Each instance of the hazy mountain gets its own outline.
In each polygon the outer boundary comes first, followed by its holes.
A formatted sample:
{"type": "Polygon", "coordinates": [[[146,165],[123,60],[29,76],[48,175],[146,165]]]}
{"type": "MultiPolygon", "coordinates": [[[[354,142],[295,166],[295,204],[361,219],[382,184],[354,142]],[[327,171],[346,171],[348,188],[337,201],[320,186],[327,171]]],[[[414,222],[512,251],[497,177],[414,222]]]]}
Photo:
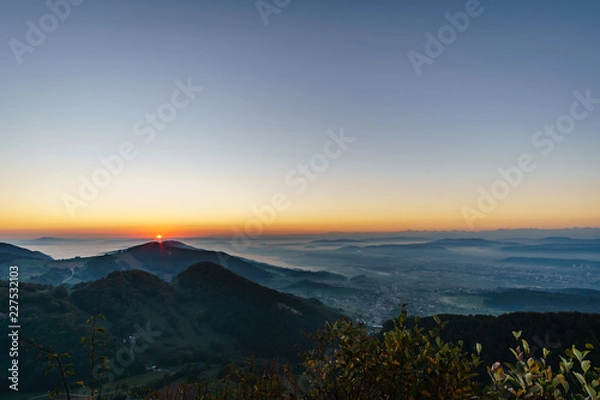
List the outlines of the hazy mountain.
{"type": "Polygon", "coordinates": [[[389,244],[360,246],[345,246],[337,250],[341,252],[356,252],[361,253],[365,252],[378,255],[403,254],[419,255],[423,254],[430,255],[438,255],[450,252],[443,246],[433,242],[427,242],[429,243],[409,244],[389,244]]]}
{"type": "Polygon", "coordinates": [[[437,240],[431,243],[436,244],[443,246],[458,246],[481,247],[489,247],[500,246],[504,243],[478,238],[458,238],[454,239],[448,238],[437,240]]]}
{"type": "Polygon", "coordinates": [[[49,237],[41,237],[35,239],[30,242],[35,243],[53,243],[76,242],[82,241],[82,239],[69,238],[49,237]]]}
{"type": "Polygon", "coordinates": [[[115,271],[142,270],[153,274],[166,281],[170,281],[175,276],[193,264],[200,262],[212,262],[218,264],[235,273],[254,282],[273,287],[281,287],[301,279],[313,279],[319,281],[340,281],[347,280],[344,276],[325,271],[309,271],[276,267],[268,264],[233,256],[223,252],[205,250],[196,248],[177,241],[166,241],[164,242],[150,242],[125,249],[114,251],[98,256],[54,261],[48,257],[50,262],[29,263],[23,271],[22,279],[38,283],[57,285],[64,283],[75,284],[81,282],[93,281],[102,278],[115,271]]]}
{"type": "Polygon", "coordinates": [[[315,245],[334,245],[339,244],[356,243],[360,243],[361,241],[362,240],[352,239],[317,239],[319,240],[314,240],[308,243],[315,245]]]}
{"type": "Polygon", "coordinates": [[[151,242],[124,250],[114,255],[116,264],[133,266],[137,264],[142,268],[168,280],[189,266],[198,262],[213,262],[224,266],[228,269],[239,275],[256,282],[265,282],[271,279],[271,274],[239,258],[230,256],[226,253],[197,249],[179,242],[168,241],[163,243],[157,242],[151,242]]]}
{"type": "Polygon", "coordinates": [[[574,311],[592,313],[600,312],[600,290],[571,288],[567,289],[545,289],[499,288],[497,289],[465,294],[447,294],[445,299],[452,303],[452,298],[461,298],[467,312],[472,313],[483,313],[483,311],[492,312],[498,314],[509,312],[531,311],[544,312],[569,312],[574,311]],[[467,304],[471,305],[471,309],[467,308],[467,304]]]}
{"type": "Polygon", "coordinates": [[[564,253],[580,252],[600,254],[600,240],[575,240],[567,240],[553,241],[549,243],[531,245],[527,245],[505,246],[502,250],[509,252],[535,252],[539,253],[541,252],[564,253]]]}
{"type": "Polygon", "coordinates": [[[0,243],[0,257],[3,257],[4,259],[8,259],[12,257],[14,259],[30,259],[49,260],[53,258],[39,251],[33,251],[7,243],[0,243]]]}
{"type": "Polygon", "coordinates": [[[572,259],[556,258],[534,257],[509,257],[498,260],[498,262],[503,263],[508,263],[528,265],[551,266],[568,268],[574,266],[581,266],[600,267],[600,261],[595,261],[583,259],[572,259]]]}
{"type": "Polygon", "coordinates": [[[484,305],[490,308],[499,309],[505,312],[522,311],[539,311],[543,312],[554,311],[576,311],[594,313],[600,311],[600,292],[591,290],[569,289],[568,291],[560,290],[549,290],[513,289],[501,289],[484,294],[484,305]]]}
{"type": "Polygon", "coordinates": [[[536,241],[542,243],[565,244],[583,244],[600,245],[600,239],[577,239],[568,237],[560,236],[554,236],[553,237],[549,237],[541,238],[536,241]]]}

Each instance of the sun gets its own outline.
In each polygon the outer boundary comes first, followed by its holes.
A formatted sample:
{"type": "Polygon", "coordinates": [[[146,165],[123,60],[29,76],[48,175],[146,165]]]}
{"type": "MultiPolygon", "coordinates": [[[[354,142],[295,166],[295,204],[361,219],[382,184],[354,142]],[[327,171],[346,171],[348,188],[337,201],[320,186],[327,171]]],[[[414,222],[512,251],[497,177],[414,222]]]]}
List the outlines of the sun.
{"type": "Polygon", "coordinates": [[[162,236],[161,234],[157,234],[156,237],[156,241],[157,241],[161,242],[163,237],[162,236]]]}

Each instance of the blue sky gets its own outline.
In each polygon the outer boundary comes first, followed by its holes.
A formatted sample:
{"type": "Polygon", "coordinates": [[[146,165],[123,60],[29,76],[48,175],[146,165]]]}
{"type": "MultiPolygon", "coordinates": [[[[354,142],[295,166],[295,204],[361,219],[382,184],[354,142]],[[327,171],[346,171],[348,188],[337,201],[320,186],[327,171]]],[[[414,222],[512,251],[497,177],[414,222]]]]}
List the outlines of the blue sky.
{"type": "MultiPolygon", "coordinates": [[[[151,225],[158,214],[157,225],[186,223],[189,229],[225,229],[248,218],[250,207],[266,204],[274,192],[289,191],[284,178],[299,162],[307,161],[322,149],[328,129],[342,129],[357,140],[277,219],[283,229],[307,229],[328,223],[330,230],[436,228],[466,228],[460,207],[475,204],[479,185],[488,186],[498,178],[497,168],[513,165],[522,152],[540,153],[531,145],[531,135],[570,110],[574,90],[600,97],[599,4],[591,0],[572,3],[561,1],[481,1],[481,13],[418,77],[406,54],[411,50],[424,53],[426,31],[434,34],[448,22],[443,14],[464,12],[466,1],[292,1],[264,24],[253,1],[86,1],[72,8],[69,16],[18,64],[9,43],[12,38],[26,43],[27,21],[38,22],[50,10],[45,2],[3,1],[0,21],[2,88],[0,115],[2,130],[0,184],[7,195],[1,203],[9,230],[42,230],[151,225]],[[66,211],[62,196],[77,193],[80,175],[89,176],[99,167],[98,157],[115,153],[123,141],[134,141],[140,153],[73,219],[66,211]],[[204,90],[147,146],[133,132],[134,123],[169,99],[177,81],[189,79],[204,90]]],[[[483,228],[518,226],[599,226],[600,162],[600,106],[546,157],[538,158],[539,166],[479,225],[483,228]],[[531,222],[522,219],[533,212],[531,222]]]]}

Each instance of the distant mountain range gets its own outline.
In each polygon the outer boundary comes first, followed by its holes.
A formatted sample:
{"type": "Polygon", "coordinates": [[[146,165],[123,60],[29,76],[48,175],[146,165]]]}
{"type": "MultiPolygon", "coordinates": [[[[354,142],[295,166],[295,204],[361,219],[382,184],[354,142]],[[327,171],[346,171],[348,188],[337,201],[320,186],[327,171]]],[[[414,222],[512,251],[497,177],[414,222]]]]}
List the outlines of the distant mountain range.
{"type": "Polygon", "coordinates": [[[36,283],[55,285],[66,284],[70,285],[100,279],[115,271],[142,270],[155,275],[167,282],[191,265],[200,262],[211,262],[220,265],[242,277],[262,285],[284,286],[301,279],[309,279],[317,282],[346,281],[345,276],[324,271],[309,271],[297,269],[282,268],[271,265],[233,256],[223,252],[211,251],[196,248],[177,241],[169,241],[159,242],[155,241],[121,250],[115,251],[102,255],[90,257],[79,257],[63,260],[53,260],[50,256],[8,244],[0,243],[0,267],[17,264],[21,267],[21,280],[36,283]]]}
{"type": "Polygon", "coordinates": [[[497,261],[501,263],[508,263],[524,265],[550,266],[559,267],[585,266],[596,267],[600,267],[600,261],[594,261],[583,259],[554,258],[547,257],[507,257],[497,261]]]}
{"type": "Polygon", "coordinates": [[[600,255],[600,240],[576,240],[572,239],[568,240],[552,240],[542,244],[526,245],[507,246],[503,248],[504,251],[525,253],[523,252],[548,252],[555,253],[578,252],[600,255]]]}
{"type": "Polygon", "coordinates": [[[315,249],[306,249],[301,242],[284,249],[277,240],[274,245],[256,246],[280,256],[283,261],[288,257],[297,265],[306,266],[312,270],[285,268],[222,252],[200,249],[178,241],[153,241],[97,256],[54,260],[46,255],[8,244],[0,245],[0,267],[19,264],[21,281],[67,287],[104,278],[113,272],[139,270],[153,275],[168,283],[190,266],[202,262],[214,263],[250,281],[272,289],[308,298],[315,298],[331,307],[375,326],[397,313],[396,304],[407,301],[416,314],[429,315],[438,312],[499,314],[508,311],[527,310],[568,311],[593,311],[597,303],[586,294],[568,296],[552,289],[579,288],[596,289],[599,275],[596,270],[600,263],[600,239],[577,239],[560,236],[549,236],[537,239],[515,240],[495,240],[465,237],[450,237],[427,241],[390,243],[353,239],[320,239],[308,241],[315,249]],[[532,289],[533,293],[518,292],[510,302],[504,301],[496,290],[501,287],[516,289],[532,289]],[[351,279],[360,275],[365,279],[351,279]]]}
{"type": "Polygon", "coordinates": [[[479,238],[458,238],[456,239],[442,239],[434,241],[433,243],[444,246],[458,246],[481,247],[498,246],[503,245],[503,243],[479,238]]]}

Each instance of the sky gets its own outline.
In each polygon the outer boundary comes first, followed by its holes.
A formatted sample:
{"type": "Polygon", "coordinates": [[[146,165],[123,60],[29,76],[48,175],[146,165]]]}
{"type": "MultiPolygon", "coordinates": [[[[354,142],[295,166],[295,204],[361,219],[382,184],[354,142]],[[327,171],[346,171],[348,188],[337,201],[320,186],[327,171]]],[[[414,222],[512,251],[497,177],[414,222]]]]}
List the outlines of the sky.
{"type": "Polygon", "coordinates": [[[133,236],[148,235],[195,236],[227,234],[255,237],[266,234],[340,231],[475,230],[522,228],[600,227],[600,24],[600,4],[596,1],[366,1],[296,0],[232,1],[2,0],[0,16],[0,133],[0,237],[68,236],[133,236]]]}

